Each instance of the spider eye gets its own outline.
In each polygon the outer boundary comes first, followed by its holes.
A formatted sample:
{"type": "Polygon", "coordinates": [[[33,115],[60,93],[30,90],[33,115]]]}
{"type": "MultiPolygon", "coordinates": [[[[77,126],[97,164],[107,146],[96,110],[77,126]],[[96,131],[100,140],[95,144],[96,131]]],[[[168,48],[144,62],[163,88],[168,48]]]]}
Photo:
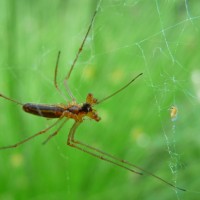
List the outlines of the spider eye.
{"type": "Polygon", "coordinates": [[[88,112],[92,111],[91,105],[87,103],[83,104],[83,105],[81,109],[83,112],[88,112]]]}

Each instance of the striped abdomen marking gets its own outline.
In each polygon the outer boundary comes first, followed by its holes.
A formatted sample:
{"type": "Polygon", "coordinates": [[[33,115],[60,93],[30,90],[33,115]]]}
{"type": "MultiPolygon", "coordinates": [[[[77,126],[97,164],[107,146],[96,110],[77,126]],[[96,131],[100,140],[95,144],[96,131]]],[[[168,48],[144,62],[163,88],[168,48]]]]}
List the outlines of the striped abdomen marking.
{"type": "Polygon", "coordinates": [[[49,118],[59,118],[63,113],[66,109],[62,107],[61,107],[58,105],[53,105],[37,104],[27,103],[23,105],[23,110],[26,112],[39,116],[49,118]]]}

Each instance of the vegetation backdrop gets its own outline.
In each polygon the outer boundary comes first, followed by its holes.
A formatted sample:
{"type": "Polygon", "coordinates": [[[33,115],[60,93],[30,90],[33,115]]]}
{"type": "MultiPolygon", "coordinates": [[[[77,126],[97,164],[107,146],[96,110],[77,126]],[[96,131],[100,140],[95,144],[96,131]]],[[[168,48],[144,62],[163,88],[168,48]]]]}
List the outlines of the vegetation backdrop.
{"type": "MultiPolygon", "coordinates": [[[[200,21],[199,1],[166,1],[156,0],[152,1],[132,0],[103,0],[100,5],[99,10],[88,38],[70,79],[70,87],[79,102],[84,102],[88,92],[92,92],[96,98],[100,99],[110,94],[121,87],[133,77],[142,72],[143,76],[121,93],[97,106],[97,110],[102,119],[99,123],[87,119],[79,128],[76,136],[79,140],[129,161],[153,173],[178,186],[191,190],[186,192],[177,191],[158,180],[148,175],[140,176],[98,159],[72,148],[66,145],[67,135],[73,122],[69,120],[57,136],[45,145],[40,145],[52,131],[36,138],[15,149],[4,150],[0,151],[0,199],[8,200],[25,199],[37,200],[48,199],[69,199],[73,200],[82,199],[92,200],[111,199],[144,199],[197,199],[199,195],[191,191],[199,190],[200,181],[198,177],[200,150],[199,127],[200,93],[199,89],[200,81],[199,59],[200,21]],[[170,117],[170,106],[175,106],[178,111],[178,116],[170,117]]],[[[71,0],[65,1],[60,0],[52,1],[22,1],[0,0],[0,93],[4,94],[21,102],[50,103],[66,103],[65,99],[56,91],[53,84],[54,72],[58,51],[61,51],[58,76],[58,83],[64,92],[63,80],[67,73],[81,43],[99,1],[89,0],[75,1],[71,0]]],[[[53,121],[27,114],[23,112],[20,106],[1,98],[0,103],[0,146],[9,145],[27,137],[49,126],[53,121]]]]}

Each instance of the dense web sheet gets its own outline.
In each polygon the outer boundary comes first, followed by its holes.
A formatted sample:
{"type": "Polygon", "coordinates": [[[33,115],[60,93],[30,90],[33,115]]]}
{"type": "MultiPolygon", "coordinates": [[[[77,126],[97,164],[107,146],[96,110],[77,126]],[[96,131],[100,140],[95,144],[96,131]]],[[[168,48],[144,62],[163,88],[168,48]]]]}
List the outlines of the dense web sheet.
{"type": "MultiPolygon", "coordinates": [[[[200,90],[200,71],[199,67],[200,43],[200,2],[187,0],[179,1],[155,0],[151,1],[135,0],[116,0],[88,1],[84,0],[80,6],[69,4],[66,12],[63,5],[59,7],[60,18],[54,18],[49,15],[35,18],[29,13],[34,12],[36,17],[39,11],[33,11],[27,6],[21,18],[23,22],[16,31],[22,34],[15,40],[10,37],[8,48],[8,54],[13,56],[17,60],[15,64],[6,53],[0,64],[1,76],[0,86],[2,93],[9,94],[14,98],[24,102],[29,101],[39,103],[57,103],[67,101],[54,89],[53,80],[53,72],[56,61],[57,52],[61,49],[61,57],[58,74],[58,83],[62,90],[65,90],[63,81],[82,41],[95,8],[99,6],[99,10],[83,49],[70,78],[69,85],[77,100],[83,102],[88,91],[94,93],[95,97],[100,99],[110,94],[123,85],[134,76],[142,72],[145,74],[131,86],[121,93],[96,108],[102,118],[102,122],[96,123],[88,120],[77,130],[77,137],[93,146],[125,159],[161,177],[179,187],[187,189],[187,192],[181,192],[173,189],[151,177],[134,175],[96,159],[70,149],[65,146],[67,135],[72,123],[67,123],[57,138],[48,144],[52,149],[42,147],[38,149],[40,139],[29,143],[25,148],[27,155],[19,159],[34,158],[39,162],[40,167],[32,161],[31,165],[41,170],[41,174],[46,172],[45,165],[48,169],[50,159],[54,170],[47,170],[47,174],[52,173],[52,185],[58,184],[60,188],[55,193],[52,189],[52,195],[74,199],[82,197],[86,199],[99,199],[115,197],[119,199],[153,199],[157,198],[170,199],[198,198],[199,184],[198,176],[200,151],[198,135],[200,90]],[[17,53],[13,52],[9,46],[15,47],[17,53]],[[36,33],[29,39],[29,33],[36,33]],[[26,33],[24,37],[22,29],[26,33]],[[42,42],[37,44],[38,40],[42,42]]],[[[30,117],[26,117],[17,110],[16,116],[12,116],[8,125],[9,138],[1,140],[1,145],[13,141],[40,130],[45,125],[43,120],[30,117]],[[15,124],[13,130],[11,124],[15,124]],[[24,133],[22,136],[16,133],[24,133]],[[37,123],[38,127],[32,125],[37,123]]],[[[12,107],[3,107],[1,112],[5,113],[5,118],[1,117],[1,127],[7,121],[6,116],[9,117],[12,107]]],[[[49,119],[45,124],[46,126],[53,122],[49,119]]],[[[23,178],[29,183],[32,179],[23,178]]],[[[44,178],[49,179],[51,184],[51,179],[48,175],[44,178]]],[[[1,163],[5,162],[4,159],[0,158],[1,163]]],[[[14,158],[11,156],[11,166],[14,158]]],[[[25,161],[20,161],[23,167],[25,161]]],[[[1,104],[8,103],[2,100],[1,104]]],[[[57,5],[52,5],[52,10],[57,5]]],[[[6,51],[1,48],[1,53],[6,51]]]]}

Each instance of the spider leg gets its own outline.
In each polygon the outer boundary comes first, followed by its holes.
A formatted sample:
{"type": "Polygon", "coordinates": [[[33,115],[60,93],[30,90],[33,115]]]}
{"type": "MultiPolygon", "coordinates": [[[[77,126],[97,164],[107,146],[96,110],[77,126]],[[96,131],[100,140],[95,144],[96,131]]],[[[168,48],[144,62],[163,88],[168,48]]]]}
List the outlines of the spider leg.
{"type": "Polygon", "coordinates": [[[116,163],[117,160],[119,162],[125,164],[129,166],[137,169],[153,177],[174,188],[182,191],[186,191],[185,189],[178,187],[174,185],[160,177],[142,168],[127,161],[116,157],[103,151],[91,146],[79,141],[74,139],[74,137],[76,129],[80,124],[81,123],[75,123],[72,128],[69,135],[68,142],[69,145],[74,147],[80,150],[90,154],[94,156],[103,160],[107,161],[124,168],[127,169],[132,172],[137,173],[141,175],[142,175],[142,173],[133,171],[133,170],[128,167],[125,166],[121,164],[116,163]],[[94,153],[84,149],[78,146],[79,145],[80,145],[96,152],[101,154],[102,155],[98,155],[94,153]],[[116,161],[113,161],[104,157],[105,156],[106,156],[114,160],[116,161]]]}
{"type": "Polygon", "coordinates": [[[41,144],[46,144],[52,137],[56,136],[61,129],[68,119],[67,117],[58,128],[56,131],[49,135],[49,137],[41,144]]]}
{"type": "Polygon", "coordinates": [[[184,191],[186,191],[185,189],[181,188],[178,187],[168,182],[162,178],[142,168],[127,161],[123,159],[121,159],[105,152],[101,150],[84,143],[74,139],[73,137],[72,141],[75,143],[83,146],[93,150],[104,155],[106,155],[106,156],[118,161],[127,165],[135,168],[140,170],[145,173],[161,181],[174,188],[184,191]]]}
{"type": "Polygon", "coordinates": [[[134,173],[141,175],[144,175],[140,172],[138,172],[117,162],[105,157],[107,155],[105,155],[101,153],[101,155],[98,154],[91,151],[92,150],[94,149],[89,147],[91,146],[84,146],[88,148],[88,149],[83,148],[79,147],[79,144],[74,142],[74,140],[73,140],[75,132],[77,128],[80,124],[81,122],[76,121],[72,127],[68,136],[67,145],[68,145],[75,148],[80,150],[93,156],[100,159],[113,164],[125,169],[134,173]]]}
{"type": "Polygon", "coordinates": [[[23,106],[24,104],[16,100],[10,98],[0,93],[0,97],[4,98],[5,99],[15,103],[19,105],[23,106]]]}
{"type": "Polygon", "coordinates": [[[56,64],[54,75],[54,85],[56,89],[57,89],[60,94],[62,94],[62,93],[57,83],[57,78],[58,66],[60,57],[60,53],[61,53],[59,50],[58,54],[56,64]]]}
{"type": "MultiPolygon", "coordinates": [[[[72,93],[68,85],[68,80],[78,59],[80,54],[82,51],[86,40],[88,36],[94,21],[96,15],[98,11],[102,0],[100,0],[97,6],[97,8],[94,13],[92,19],[85,35],[82,42],[80,47],[79,48],[74,60],[67,75],[64,80],[64,84],[67,92],[70,97],[72,100],[72,101],[76,102],[76,99],[72,93]]],[[[63,95],[57,83],[57,79],[58,65],[60,56],[60,52],[59,50],[57,59],[56,63],[54,79],[54,83],[55,87],[62,96],[63,96],[63,95]]]]}
{"type": "Polygon", "coordinates": [[[84,37],[80,47],[79,48],[79,49],[72,64],[68,73],[66,77],[65,76],[64,84],[66,89],[69,96],[71,97],[72,101],[76,101],[76,99],[73,95],[68,85],[68,80],[71,74],[78,59],[80,54],[82,51],[86,40],[93,24],[94,20],[99,8],[99,6],[98,6],[93,15],[92,19],[88,28],[85,36],[84,37]]]}
{"type": "Polygon", "coordinates": [[[61,52],[59,50],[57,58],[56,65],[54,73],[54,85],[56,89],[63,98],[68,102],[69,101],[66,97],[66,94],[65,96],[59,87],[58,83],[57,82],[58,67],[59,63],[60,56],[61,52]]]}
{"type": "Polygon", "coordinates": [[[66,122],[68,119],[72,118],[76,121],[80,121],[80,120],[77,116],[77,115],[70,112],[66,110],[66,111],[63,112],[62,117],[66,117],[64,121],[63,123],[62,121],[62,123],[58,128],[56,131],[49,135],[49,137],[41,144],[46,144],[50,139],[56,135],[57,135],[57,134],[66,122]]]}
{"type": "Polygon", "coordinates": [[[59,63],[60,56],[61,52],[59,50],[57,58],[56,65],[54,73],[54,85],[56,89],[61,95],[62,96],[66,99],[65,95],[63,94],[58,85],[57,80],[58,67],[59,63]]]}
{"type": "Polygon", "coordinates": [[[44,133],[45,133],[56,125],[63,117],[60,117],[57,121],[45,129],[27,138],[15,144],[2,147],[0,147],[0,150],[12,148],[15,148],[28,141],[44,133]]]}

